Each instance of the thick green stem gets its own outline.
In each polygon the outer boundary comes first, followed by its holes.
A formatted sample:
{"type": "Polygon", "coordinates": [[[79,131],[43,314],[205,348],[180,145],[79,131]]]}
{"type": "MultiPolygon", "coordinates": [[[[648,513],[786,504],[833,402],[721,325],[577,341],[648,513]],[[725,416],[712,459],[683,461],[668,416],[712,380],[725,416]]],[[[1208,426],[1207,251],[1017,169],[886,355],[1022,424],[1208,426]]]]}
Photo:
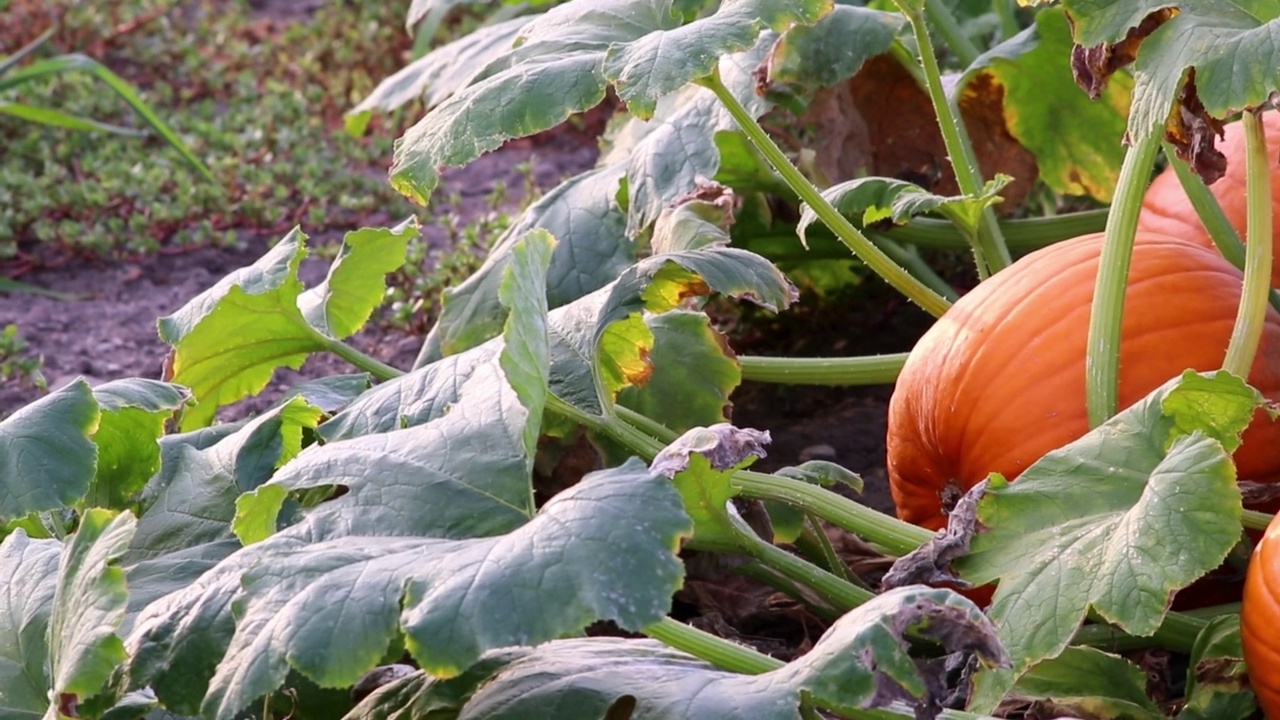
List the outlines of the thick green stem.
{"type": "MultiPolygon", "coordinates": [[[[1054,216],[1007,220],[1000,221],[1000,226],[1008,247],[1021,250],[1033,250],[1085,234],[1102,231],[1105,227],[1109,210],[1101,209],[1054,216]]],[[[927,218],[914,218],[907,224],[886,232],[887,237],[921,247],[956,249],[967,247],[965,240],[950,221],[927,218]]]]}
{"type": "Polygon", "coordinates": [[[669,444],[679,437],[679,433],[644,415],[621,405],[615,405],[614,410],[618,418],[646,434],[665,444],[669,444]]]}
{"type": "MultiPolygon", "coordinates": [[[[1216,198],[1200,178],[1195,174],[1187,163],[1178,158],[1172,146],[1166,143],[1162,146],[1166,156],[1190,202],[1208,231],[1211,239],[1223,257],[1241,270],[1245,269],[1246,257],[1244,245],[1235,229],[1227,218],[1216,198]]],[[[1268,291],[1268,299],[1272,307],[1280,312],[1280,292],[1271,287],[1268,291]]]]}
{"type": "Polygon", "coordinates": [[[760,674],[783,667],[786,663],[757,652],[749,648],[702,631],[668,617],[643,629],[644,634],[667,645],[709,662],[725,670],[752,675],[760,674]]]}
{"type": "Polygon", "coordinates": [[[1266,140],[1260,119],[1253,112],[1245,111],[1243,115],[1246,143],[1247,207],[1247,237],[1244,287],[1241,295],[1240,306],[1224,363],[1224,369],[1242,378],[1248,378],[1258,349],[1265,320],[1272,262],[1272,211],[1270,170],[1268,166],[1266,140]]]}
{"type": "Polygon", "coordinates": [[[894,287],[935,317],[943,314],[950,305],[948,301],[908,273],[877,248],[829,203],[791,162],[715,73],[702,81],[704,85],[713,91],[747,137],[803,201],[809,205],[823,222],[869,267],[894,287]]]}
{"type": "Polygon", "coordinates": [[[907,352],[887,355],[846,358],[807,358],[739,356],[743,380],[772,383],[806,385],[846,386],[888,384],[895,381],[908,356],[907,352]]]}
{"type": "Polygon", "coordinates": [[[1256,511],[1246,509],[1243,511],[1242,524],[1244,528],[1254,530],[1265,531],[1269,526],[1274,517],[1272,514],[1256,511]]]}
{"type": "Polygon", "coordinates": [[[1187,614],[1171,612],[1166,615],[1164,621],[1153,635],[1145,637],[1133,636],[1113,626],[1101,622],[1083,626],[1076,633],[1071,642],[1075,645],[1084,645],[1116,652],[1155,647],[1160,647],[1186,653],[1190,652],[1198,635],[1207,624],[1207,620],[1187,614]]]}
{"type": "Polygon", "coordinates": [[[822,569],[752,534],[743,533],[744,537],[742,552],[789,579],[811,589],[827,601],[844,611],[854,608],[874,598],[875,594],[822,569]]]}
{"type": "Polygon", "coordinates": [[[730,482],[742,497],[764,500],[775,500],[793,505],[879,546],[892,555],[905,555],[933,537],[932,532],[878,512],[817,486],[789,478],[749,471],[740,471],[733,474],[730,482]]]}
{"type": "Polygon", "coordinates": [[[931,267],[923,259],[915,249],[905,247],[881,233],[867,232],[866,237],[892,260],[906,270],[914,277],[949,302],[955,302],[959,296],[955,289],[931,267]]]}
{"type": "Polygon", "coordinates": [[[403,371],[382,362],[338,340],[325,336],[318,332],[313,332],[316,339],[323,343],[328,351],[340,357],[359,369],[370,374],[382,382],[404,375],[403,371]]]}
{"type": "Polygon", "coordinates": [[[1106,228],[1106,238],[1100,260],[1091,312],[1086,363],[1086,395],[1090,427],[1096,427],[1115,414],[1117,407],[1117,385],[1124,296],[1141,203],[1162,135],[1153,129],[1143,141],[1129,148],[1123,163],[1118,186],[1106,228]]]}
{"type": "MultiPolygon", "coordinates": [[[[875,511],[822,488],[799,480],[750,471],[738,471],[732,475],[730,483],[742,497],[788,503],[857,535],[895,555],[903,555],[915,549],[934,535],[929,531],[875,511]]],[[[548,410],[616,440],[646,460],[652,460],[664,447],[663,443],[617,418],[605,418],[582,410],[553,395],[548,395],[548,410]]]]}
{"type": "MultiPolygon", "coordinates": [[[[906,2],[896,3],[909,21],[920,52],[920,62],[924,70],[927,90],[937,116],[945,147],[950,158],[959,188],[963,194],[973,197],[981,193],[983,182],[981,171],[958,109],[952,105],[942,84],[941,73],[922,14],[909,7],[906,2]]],[[[980,277],[984,279],[1011,264],[1011,258],[993,211],[988,207],[982,214],[979,224],[977,242],[973,249],[980,277]]]]}
{"type": "Polygon", "coordinates": [[[967,67],[980,55],[980,51],[963,32],[955,18],[947,7],[939,0],[925,0],[925,14],[931,27],[937,31],[961,67],[967,67]]]}

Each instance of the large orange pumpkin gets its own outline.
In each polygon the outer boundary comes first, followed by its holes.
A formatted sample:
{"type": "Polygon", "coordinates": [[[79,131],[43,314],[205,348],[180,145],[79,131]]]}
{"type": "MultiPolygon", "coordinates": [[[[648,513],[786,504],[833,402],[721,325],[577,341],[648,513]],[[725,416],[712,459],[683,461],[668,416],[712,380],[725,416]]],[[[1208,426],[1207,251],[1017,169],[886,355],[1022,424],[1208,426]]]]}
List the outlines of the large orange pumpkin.
{"type": "Polygon", "coordinates": [[[1250,681],[1265,714],[1270,718],[1280,718],[1280,605],[1280,517],[1271,522],[1261,541],[1255,549],[1248,568],[1241,617],[1241,626],[1244,654],[1250,681]]]}
{"type": "MultiPolygon", "coordinates": [[[[1208,248],[1216,247],[1183,190],[1174,170],[1168,167],[1150,185],[1144,197],[1138,226],[1140,232],[1154,232],[1186,239],[1208,248]]],[[[1221,205],[1225,215],[1242,239],[1245,238],[1247,221],[1245,143],[1243,123],[1237,122],[1224,127],[1225,136],[1218,146],[1228,160],[1224,176],[1208,187],[1221,205]]],[[[1271,191],[1273,206],[1273,243],[1280,244],[1280,166],[1275,159],[1280,147],[1280,112],[1267,112],[1262,115],[1268,150],[1268,160],[1271,170],[1271,191]]],[[[1272,285],[1280,288],[1280,264],[1275,264],[1272,274],[1272,285]]]]}
{"type": "MultiPolygon", "coordinates": [[[[1078,438],[1088,430],[1085,390],[1085,360],[1090,311],[1103,236],[1096,233],[1055,244],[1026,256],[961,298],[918,342],[900,374],[888,409],[888,475],[898,514],[904,520],[935,529],[945,524],[944,497],[955,497],[995,471],[1012,480],[1047,452],[1078,438]]],[[[1125,408],[1188,368],[1204,371],[1221,368],[1237,310],[1243,275],[1215,252],[1175,238],[1141,233],[1135,242],[1123,319],[1118,403],[1125,408]]],[[[1259,413],[1235,456],[1241,479],[1280,481],[1280,426],[1259,413]]],[[[1270,399],[1280,399],[1280,315],[1269,308],[1261,345],[1249,380],[1270,399]]]]}

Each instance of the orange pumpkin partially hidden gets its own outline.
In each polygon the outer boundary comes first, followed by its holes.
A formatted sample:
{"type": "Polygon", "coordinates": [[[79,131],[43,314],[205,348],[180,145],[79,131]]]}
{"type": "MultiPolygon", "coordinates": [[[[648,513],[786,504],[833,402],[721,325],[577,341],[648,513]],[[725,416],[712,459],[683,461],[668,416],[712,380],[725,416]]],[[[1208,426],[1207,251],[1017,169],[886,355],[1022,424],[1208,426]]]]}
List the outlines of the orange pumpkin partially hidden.
{"type": "MultiPolygon", "coordinates": [[[[1140,232],[1153,232],[1186,239],[1208,248],[1216,247],[1184,191],[1173,169],[1168,167],[1150,185],[1144,197],[1138,226],[1140,232]]],[[[1216,146],[1226,156],[1227,164],[1224,176],[1209,186],[1232,226],[1243,240],[1246,233],[1247,221],[1245,143],[1243,123],[1237,122],[1225,126],[1223,140],[1216,146]]],[[[1267,154],[1271,172],[1271,192],[1273,208],[1272,229],[1273,244],[1280,244],[1280,167],[1275,160],[1280,147],[1280,112],[1265,112],[1262,116],[1268,150],[1267,154]]],[[[1272,285],[1280,288],[1280,264],[1273,264],[1272,285]]]]}
{"type": "MultiPolygon", "coordinates": [[[[900,518],[935,530],[945,524],[944,499],[954,498],[995,471],[1012,480],[1046,453],[1078,438],[1088,430],[1085,390],[1085,360],[1090,311],[1103,236],[1099,233],[1058,243],[1024,257],[959,300],[918,342],[901,372],[890,403],[887,440],[889,481],[900,518]]],[[[1139,233],[1132,259],[1123,317],[1118,404],[1126,408],[1187,368],[1203,371],[1221,368],[1235,319],[1243,275],[1215,252],[1175,238],[1139,233]]],[[[1241,479],[1280,481],[1280,426],[1258,413],[1235,457],[1241,479]]],[[[1280,315],[1269,308],[1261,344],[1249,381],[1269,398],[1280,399],[1280,315]]]]}
{"type": "Polygon", "coordinates": [[[1271,522],[1261,541],[1255,549],[1248,568],[1241,615],[1241,628],[1244,654],[1251,685],[1266,716],[1275,719],[1280,718],[1280,632],[1276,632],[1280,625],[1280,517],[1271,522]]]}

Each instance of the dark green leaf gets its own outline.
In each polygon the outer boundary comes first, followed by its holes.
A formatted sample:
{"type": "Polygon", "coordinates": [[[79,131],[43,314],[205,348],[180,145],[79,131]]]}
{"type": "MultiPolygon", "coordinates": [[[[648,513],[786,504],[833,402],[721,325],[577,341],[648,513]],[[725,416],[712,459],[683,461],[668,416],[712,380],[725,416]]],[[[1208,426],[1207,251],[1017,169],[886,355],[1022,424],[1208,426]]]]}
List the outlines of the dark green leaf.
{"type": "MultiPolygon", "coordinates": [[[[970,555],[958,563],[964,578],[979,584],[1000,580],[989,611],[1012,655],[1014,673],[1061,652],[1089,609],[1133,634],[1153,633],[1165,616],[1171,594],[1219,565],[1240,536],[1241,500],[1231,459],[1222,444],[1204,432],[1243,431],[1253,412],[1234,412],[1234,427],[1221,416],[1204,416],[1195,424],[1183,401],[1188,391],[1197,396],[1215,386],[1228,398],[1238,397],[1239,380],[1224,373],[1204,377],[1188,371],[1078,440],[1046,455],[1011,484],[994,475],[979,505],[978,518],[985,529],[974,537],[970,555]]],[[[978,677],[980,707],[992,706],[1014,675],[978,677]]]]}
{"type": "Polygon", "coordinates": [[[322,685],[349,685],[377,663],[401,627],[407,635],[408,648],[423,667],[442,676],[456,675],[492,648],[543,642],[573,632],[598,619],[611,619],[628,629],[639,629],[663,617],[683,570],[673,551],[689,523],[669,482],[634,463],[590,475],[546,504],[533,520],[507,535],[460,540],[350,537],[310,544],[284,533],[244,549],[204,576],[195,586],[162,600],[144,613],[129,641],[135,655],[135,681],[150,681],[167,705],[169,692],[184,692],[177,702],[205,694],[199,688],[209,678],[204,667],[175,665],[177,648],[200,646],[207,657],[227,648],[203,704],[206,716],[229,720],[243,707],[279,685],[291,665],[322,685]],[[227,603],[238,595],[234,638],[227,603]]]}
{"type": "Polygon", "coordinates": [[[492,677],[469,676],[469,688],[459,682],[424,681],[419,675],[405,678],[379,696],[373,696],[351,716],[364,719],[409,717],[395,703],[406,703],[417,712],[460,708],[459,719],[558,718],[565,720],[595,720],[611,717],[610,708],[627,707],[635,718],[750,718],[754,720],[799,720],[802,700],[845,714],[860,716],[864,710],[906,700],[924,710],[938,698],[927,696],[939,680],[921,678],[916,644],[940,643],[946,651],[974,652],[985,661],[1000,661],[1001,655],[992,627],[974,606],[948,591],[914,587],[891,591],[842,617],[804,657],[774,671],[754,676],[726,672],[654,641],[596,638],[554,641],[536,648],[504,651],[490,655],[492,677]]]}
{"type": "Polygon", "coordinates": [[[783,34],[769,55],[767,70],[769,80],[819,87],[833,86],[857,73],[867,59],[886,52],[906,21],[903,15],[844,4],[840,4],[814,25],[794,27],[783,34]]]}
{"type": "Polygon", "coordinates": [[[83,514],[77,531],[62,554],[57,585],[53,600],[53,611],[49,621],[50,645],[49,660],[52,673],[52,698],[71,693],[82,699],[97,695],[110,676],[126,659],[123,643],[115,633],[124,618],[128,597],[124,571],[118,567],[118,560],[124,553],[135,530],[135,518],[128,512],[117,515],[102,509],[90,509],[83,514]]]}
{"type": "Polygon", "coordinates": [[[1257,709],[1257,700],[1249,685],[1247,668],[1243,660],[1239,614],[1220,616],[1211,620],[1197,638],[1192,650],[1185,694],[1186,703],[1177,720],[1242,720],[1253,716],[1257,709]]]}
{"type": "Polygon", "coordinates": [[[96,472],[97,448],[90,438],[98,428],[100,412],[89,385],[80,379],[19,410],[0,423],[0,520],[22,517],[32,512],[52,510],[73,505],[85,495],[96,472]]]}
{"type": "Polygon", "coordinates": [[[49,621],[52,611],[62,545],[57,540],[32,540],[20,529],[0,542],[0,577],[6,578],[6,590],[0,593],[0,689],[0,720],[39,720],[50,707],[48,693],[52,682],[49,672],[49,621]]]}
{"type": "Polygon", "coordinates": [[[1146,694],[1147,676],[1142,670],[1123,658],[1091,648],[1069,647],[1058,657],[1038,663],[1019,679],[1012,692],[1018,698],[1052,701],[1055,713],[1067,712],[1099,720],[1159,720],[1165,716],[1146,694]]]}

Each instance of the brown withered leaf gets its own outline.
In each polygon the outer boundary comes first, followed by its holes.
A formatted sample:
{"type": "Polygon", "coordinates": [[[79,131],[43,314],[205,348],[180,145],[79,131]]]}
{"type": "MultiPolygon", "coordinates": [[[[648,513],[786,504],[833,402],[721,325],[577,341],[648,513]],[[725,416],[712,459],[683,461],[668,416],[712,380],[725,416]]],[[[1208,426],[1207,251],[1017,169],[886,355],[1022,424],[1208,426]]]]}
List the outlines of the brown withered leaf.
{"type": "MultiPolygon", "coordinates": [[[[818,91],[801,120],[814,131],[812,141],[817,168],[831,184],[867,175],[904,179],[937,194],[952,195],[959,193],[929,96],[894,58],[884,55],[869,59],[858,73],[844,84],[818,91]]],[[[1034,156],[1010,135],[1003,114],[1003,88],[990,80],[972,81],[960,98],[959,107],[984,176],[1005,173],[1015,179],[1000,192],[1005,200],[996,210],[1011,213],[1028,193],[1038,172],[1034,156]]]]}
{"type": "MultiPolygon", "coordinates": [[[[1086,48],[1076,44],[1071,54],[1071,67],[1076,83],[1093,99],[1098,99],[1111,76],[1119,69],[1131,63],[1136,59],[1139,47],[1150,34],[1178,13],[1177,8],[1170,7],[1154,11],[1146,16],[1136,27],[1130,29],[1123,40],[1114,44],[1101,44],[1086,48]]],[[[1074,21],[1068,12],[1067,17],[1074,35],[1074,21]]]]}
{"type": "Polygon", "coordinates": [[[943,583],[962,588],[970,588],[971,584],[955,575],[951,566],[953,561],[967,554],[973,537],[978,530],[980,524],[977,518],[978,503],[984,495],[987,484],[985,480],[976,485],[960,499],[955,508],[948,516],[947,526],[937,532],[935,536],[915,550],[898,559],[882,579],[881,588],[885,590],[920,583],[928,584],[943,583]]]}
{"type": "Polygon", "coordinates": [[[1206,184],[1212,184],[1226,173],[1226,156],[1215,147],[1216,140],[1224,137],[1223,122],[1208,114],[1199,98],[1195,82],[1195,68],[1188,71],[1186,80],[1178,96],[1166,125],[1165,139],[1174,146],[1178,157],[1187,162],[1206,184]]]}

